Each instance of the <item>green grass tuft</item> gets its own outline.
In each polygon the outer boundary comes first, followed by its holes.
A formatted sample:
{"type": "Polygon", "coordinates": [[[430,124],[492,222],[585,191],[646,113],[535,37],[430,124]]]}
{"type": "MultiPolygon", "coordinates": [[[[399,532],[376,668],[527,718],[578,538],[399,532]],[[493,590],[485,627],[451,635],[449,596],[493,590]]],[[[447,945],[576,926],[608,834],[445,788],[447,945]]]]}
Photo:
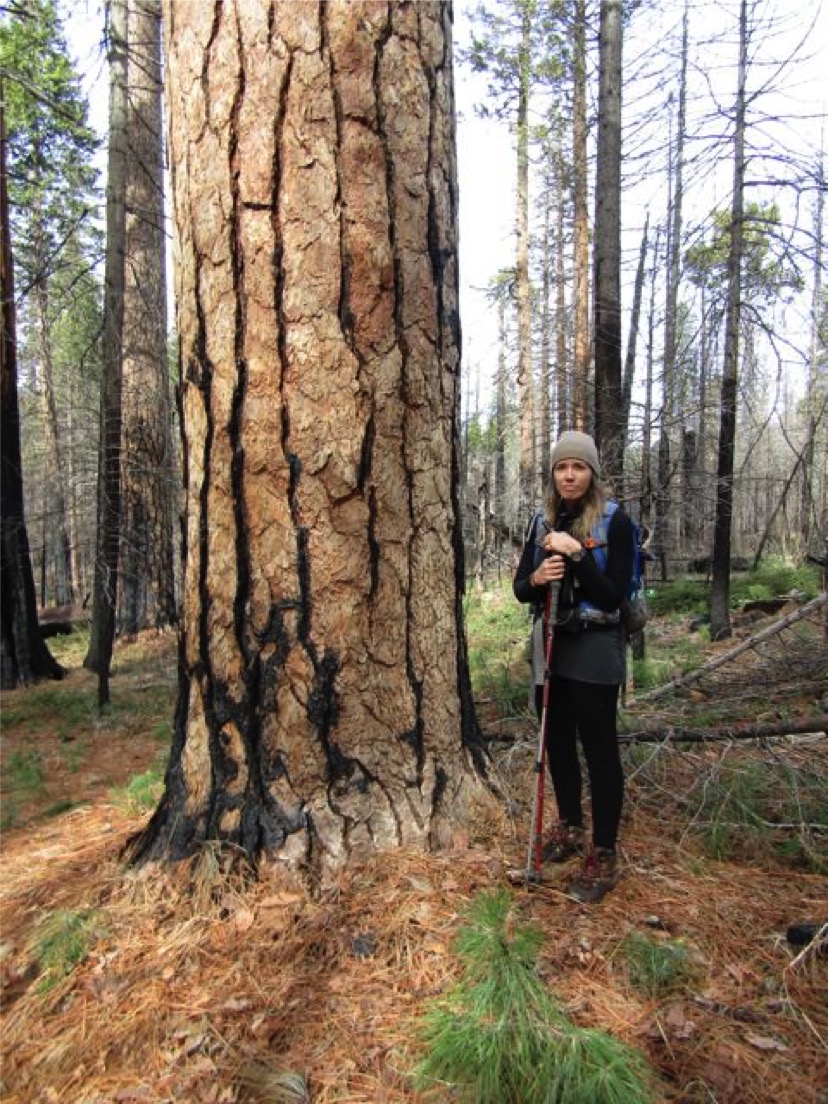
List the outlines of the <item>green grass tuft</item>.
{"type": "Polygon", "coordinates": [[[60,910],[48,916],[38,927],[33,938],[32,951],[42,973],[39,989],[43,992],[47,992],[84,960],[92,946],[105,936],[106,930],[102,914],[97,910],[60,910]]]}
{"type": "Polygon", "coordinates": [[[125,806],[132,811],[139,812],[147,811],[155,808],[159,802],[163,792],[164,784],[165,763],[160,760],[157,764],[145,771],[133,776],[125,786],[113,789],[110,793],[111,798],[118,804],[125,806]]]}
{"type": "Polygon", "coordinates": [[[40,792],[44,787],[45,772],[41,753],[36,748],[25,751],[17,750],[11,754],[5,766],[5,772],[10,789],[29,794],[40,792]]]}

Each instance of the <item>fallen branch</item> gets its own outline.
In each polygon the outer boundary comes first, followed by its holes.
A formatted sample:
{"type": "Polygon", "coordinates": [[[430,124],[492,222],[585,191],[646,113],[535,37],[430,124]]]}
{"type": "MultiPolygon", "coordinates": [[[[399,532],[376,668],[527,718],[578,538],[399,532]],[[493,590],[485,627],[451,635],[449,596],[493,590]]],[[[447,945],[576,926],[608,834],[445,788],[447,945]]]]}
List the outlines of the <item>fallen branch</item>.
{"type": "Polygon", "coordinates": [[[700,667],[630,701],[630,707],[665,696],[680,688],[684,688],[700,680],[710,673],[779,633],[798,621],[810,615],[826,604],[827,596],[824,592],[800,608],[754,635],[737,646],[707,662],[700,667]]]}
{"type": "Polygon", "coordinates": [[[692,729],[673,726],[650,730],[646,729],[633,732],[619,732],[618,737],[619,743],[689,743],[720,742],[743,739],[763,739],[775,737],[805,735],[826,732],[829,725],[829,716],[823,714],[817,716],[779,722],[748,725],[736,725],[710,729],[692,729]]]}

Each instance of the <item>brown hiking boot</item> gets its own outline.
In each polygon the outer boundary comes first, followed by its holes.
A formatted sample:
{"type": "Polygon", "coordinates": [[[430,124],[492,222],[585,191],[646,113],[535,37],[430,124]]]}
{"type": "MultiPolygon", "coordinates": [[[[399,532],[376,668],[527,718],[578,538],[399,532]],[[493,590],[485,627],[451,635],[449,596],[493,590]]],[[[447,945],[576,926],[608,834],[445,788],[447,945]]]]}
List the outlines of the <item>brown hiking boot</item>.
{"type": "Polygon", "coordinates": [[[579,827],[572,827],[563,821],[559,821],[549,834],[542,848],[542,858],[543,862],[558,863],[565,862],[574,855],[583,853],[583,829],[579,827]]]}
{"type": "Polygon", "coordinates": [[[568,888],[568,896],[577,901],[588,904],[597,903],[615,886],[619,879],[619,873],[616,852],[601,848],[596,848],[587,855],[581,872],[568,888]]]}

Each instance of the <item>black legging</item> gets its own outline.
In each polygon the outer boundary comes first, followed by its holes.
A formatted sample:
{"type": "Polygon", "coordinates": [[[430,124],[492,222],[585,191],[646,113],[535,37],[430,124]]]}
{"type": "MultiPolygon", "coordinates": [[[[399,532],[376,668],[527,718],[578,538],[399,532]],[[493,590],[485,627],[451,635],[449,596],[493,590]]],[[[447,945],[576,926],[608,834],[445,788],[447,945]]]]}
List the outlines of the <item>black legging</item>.
{"type": "MultiPolygon", "coordinates": [[[[554,676],[550,679],[546,731],[546,752],[560,819],[572,826],[582,827],[582,777],[577,746],[577,737],[581,739],[590,785],[594,846],[615,849],[624,796],[624,779],[617,737],[616,717],[619,686],[587,683],[554,676]]],[[[542,700],[542,687],[536,687],[536,705],[540,717],[542,700]]]]}

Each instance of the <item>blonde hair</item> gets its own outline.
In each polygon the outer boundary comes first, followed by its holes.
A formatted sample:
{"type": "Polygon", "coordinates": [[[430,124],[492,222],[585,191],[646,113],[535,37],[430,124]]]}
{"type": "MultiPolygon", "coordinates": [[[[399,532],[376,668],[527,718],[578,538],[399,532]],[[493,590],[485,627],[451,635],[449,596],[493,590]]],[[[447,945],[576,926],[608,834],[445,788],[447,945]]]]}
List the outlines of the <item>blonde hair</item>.
{"type": "MultiPolygon", "coordinates": [[[[586,539],[604,514],[608,495],[607,490],[594,473],[591,473],[591,483],[582,501],[583,505],[572,529],[572,535],[582,541],[586,539]]],[[[554,475],[551,470],[545,501],[545,515],[548,525],[554,528],[562,500],[556,489],[554,475]]]]}

